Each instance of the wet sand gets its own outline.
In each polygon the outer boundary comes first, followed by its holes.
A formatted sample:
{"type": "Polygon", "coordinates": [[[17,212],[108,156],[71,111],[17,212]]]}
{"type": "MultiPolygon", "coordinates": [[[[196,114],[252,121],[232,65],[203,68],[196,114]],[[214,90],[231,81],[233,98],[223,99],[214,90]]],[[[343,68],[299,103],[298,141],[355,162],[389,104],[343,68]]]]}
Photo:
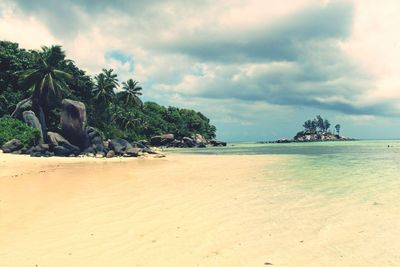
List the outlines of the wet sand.
{"type": "Polygon", "coordinates": [[[0,266],[208,266],[400,266],[400,224],[399,201],[374,203],[347,198],[334,198],[303,191],[290,181],[284,181],[267,177],[264,170],[278,161],[288,160],[282,156],[228,156],[172,155],[162,159],[143,159],[37,158],[0,154],[0,266]]]}

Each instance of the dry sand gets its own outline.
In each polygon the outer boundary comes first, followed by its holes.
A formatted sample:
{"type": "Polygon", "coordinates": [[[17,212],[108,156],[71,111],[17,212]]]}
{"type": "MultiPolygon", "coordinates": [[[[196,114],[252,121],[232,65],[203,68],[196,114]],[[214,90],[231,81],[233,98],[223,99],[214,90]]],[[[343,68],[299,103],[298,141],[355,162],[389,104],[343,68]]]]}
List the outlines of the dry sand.
{"type": "Polygon", "coordinates": [[[384,207],[350,199],[330,199],[320,195],[303,192],[290,182],[268,179],[262,169],[286,158],[282,157],[264,156],[203,156],[171,155],[163,159],[139,159],[37,158],[0,154],[0,266],[46,266],[50,267],[67,266],[250,266],[400,266],[400,220],[397,203],[384,207]]]}

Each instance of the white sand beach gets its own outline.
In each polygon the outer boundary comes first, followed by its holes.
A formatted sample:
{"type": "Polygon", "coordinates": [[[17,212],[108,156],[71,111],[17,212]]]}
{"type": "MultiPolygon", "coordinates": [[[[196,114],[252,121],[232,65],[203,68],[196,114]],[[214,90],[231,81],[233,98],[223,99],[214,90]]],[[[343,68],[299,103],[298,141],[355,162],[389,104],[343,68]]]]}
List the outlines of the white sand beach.
{"type": "Polygon", "coordinates": [[[0,266],[8,267],[19,266],[241,266],[400,266],[400,219],[398,203],[388,203],[383,210],[381,203],[360,202],[352,199],[331,199],[302,191],[287,182],[268,179],[262,171],[270,165],[286,159],[278,156],[212,156],[170,155],[162,159],[140,159],[44,158],[0,154],[0,266]]]}

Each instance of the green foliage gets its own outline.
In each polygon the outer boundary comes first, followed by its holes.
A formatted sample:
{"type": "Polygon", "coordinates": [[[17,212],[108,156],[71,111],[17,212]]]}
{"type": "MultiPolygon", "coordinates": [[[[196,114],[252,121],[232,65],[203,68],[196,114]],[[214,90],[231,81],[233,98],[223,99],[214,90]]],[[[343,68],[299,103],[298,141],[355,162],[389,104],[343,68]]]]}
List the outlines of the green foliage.
{"type": "Polygon", "coordinates": [[[337,124],[334,126],[337,133],[337,135],[341,135],[340,134],[341,125],[339,124],[337,124]]]}
{"type": "Polygon", "coordinates": [[[198,133],[207,138],[214,138],[216,129],[202,113],[192,110],[173,107],[165,107],[153,102],[143,102],[140,98],[142,94],[142,89],[135,80],[130,79],[122,83],[122,90],[116,91],[119,86],[117,74],[111,69],[104,69],[92,78],[65,56],[64,52],[60,46],[43,47],[40,51],[30,51],[19,48],[18,44],[4,41],[0,43],[0,117],[12,113],[18,102],[29,97],[33,100],[31,109],[38,115],[43,109],[47,129],[53,131],[59,131],[60,96],[83,102],[86,107],[88,124],[96,128],[104,134],[103,138],[121,137],[130,140],[148,139],[152,136],[167,133],[173,133],[178,139],[198,133]]]}
{"type": "Polygon", "coordinates": [[[303,123],[303,128],[306,130],[303,132],[309,133],[313,133],[318,131],[323,133],[329,131],[331,124],[327,119],[325,119],[319,115],[318,115],[312,120],[308,120],[303,123]]]}
{"type": "Polygon", "coordinates": [[[119,93],[118,92],[118,96],[122,102],[126,105],[133,106],[142,106],[143,104],[139,97],[143,93],[141,92],[142,88],[142,87],[137,86],[138,82],[131,79],[127,81],[122,83],[123,87],[122,86],[123,91],[119,93]]]}
{"type": "Polygon", "coordinates": [[[17,85],[19,76],[17,73],[32,67],[32,57],[31,53],[23,49],[19,48],[18,44],[6,41],[0,41],[0,117],[6,114],[10,114],[13,110],[17,102],[29,95],[29,92],[25,91],[19,90],[17,85]]]}
{"type": "Polygon", "coordinates": [[[6,142],[12,139],[17,139],[21,141],[25,146],[30,146],[36,144],[40,137],[40,131],[29,126],[19,120],[8,117],[2,117],[0,120],[0,146],[6,142]]]}
{"type": "Polygon", "coordinates": [[[32,91],[32,99],[44,107],[50,107],[52,103],[51,97],[56,96],[60,98],[68,92],[69,88],[65,82],[72,79],[72,75],[63,71],[58,69],[65,59],[65,55],[60,46],[53,46],[49,47],[42,47],[42,51],[32,51],[34,66],[30,69],[20,72],[18,80],[19,86],[22,90],[32,91]]]}

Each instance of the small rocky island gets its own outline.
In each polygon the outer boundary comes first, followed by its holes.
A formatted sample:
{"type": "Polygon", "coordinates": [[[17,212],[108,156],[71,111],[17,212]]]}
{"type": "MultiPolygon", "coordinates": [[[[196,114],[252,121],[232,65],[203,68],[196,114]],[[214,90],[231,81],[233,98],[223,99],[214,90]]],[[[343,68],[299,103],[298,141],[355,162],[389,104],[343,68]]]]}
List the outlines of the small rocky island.
{"type": "Polygon", "coordinates": [[[350,141],[356,139],[344,137],[340,134],[341,126],[339,123],[334,126],[334,131],[331,130],[331,124],[329,120],[325,119],[318,114],[313,120],[309,120],[305,121],[302,125],[304,129],[296,134],[293,139],[289,139],[283,138],[275,141],[263,142],[258,143],[281,143],[304,142],[313,142],[334,141],[350,141]]]}

